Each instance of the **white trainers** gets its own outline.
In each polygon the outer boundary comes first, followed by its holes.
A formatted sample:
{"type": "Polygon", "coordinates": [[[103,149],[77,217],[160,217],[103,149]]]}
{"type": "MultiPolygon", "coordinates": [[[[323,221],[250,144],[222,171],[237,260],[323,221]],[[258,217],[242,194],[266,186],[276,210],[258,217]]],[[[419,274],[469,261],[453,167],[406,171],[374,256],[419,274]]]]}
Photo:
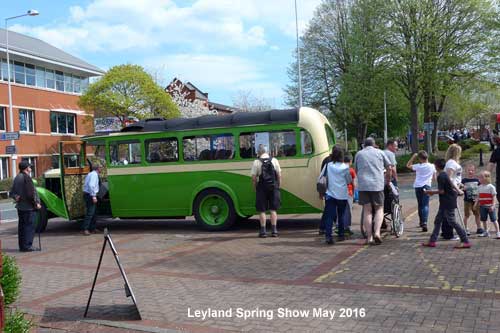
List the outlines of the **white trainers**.
{"type": "Polygon", "coordinates": [[[485,231],[481,234],[477,236],[479,237],[489,237],[489,232],[488,231],[485,231]]]}
{"type": "Polygon", "coordinates": [[[497,232],[496,235],[496,239],[500,239],[500,232],[497,232]]]}

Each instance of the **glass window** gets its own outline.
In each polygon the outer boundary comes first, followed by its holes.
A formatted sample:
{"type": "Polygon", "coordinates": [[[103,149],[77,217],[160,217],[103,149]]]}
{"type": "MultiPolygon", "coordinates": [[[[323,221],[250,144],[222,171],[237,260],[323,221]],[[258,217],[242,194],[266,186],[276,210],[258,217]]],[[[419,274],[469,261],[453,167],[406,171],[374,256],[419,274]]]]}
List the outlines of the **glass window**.
{"type": "Polygon", "coordinates": [[[52,155],[51,161],[51,165],[53,169],[59,168],[59,155],[52,155]]]}
{"type": "Polygon", "coordinates": [[[276,157],[285,157],[296,156],[296,136],[293,130],[287,131],[266,132],[248,133],[242,133],[240,136],[240,156],[243,158],[253,158],[257,157],[257,152],[260,145],[266,146],[271,156],[276,157]]]}
{"type": "Polygon", "coordinates": [[[148,163],[169,162],[178,161],[178,143],[177,138],[164,138],[158,139],[146,140],[145,144],[146,148],[146,154],[148,163]]]}
{"type": "Polygon", "coordinates": [[[301,154],[304,155],[308,155],[313,153],[313,145],[311,135],[307,131],[302,129],[300,133],[301,135],[301,154]]]}
{"type": "Polygon", "coordinates": [[[65,154],[64,157],[64,167],[67,168],[75,167],[75,168],[80,166],[80,156],[77,154],[65,154]]]}
{"type": "Polygon", "coordinates": [[[30,64],[25,64],[26,78],[26,84],[30,86],[35,86],[36,82],[35,77],[35,66],[30,64]]]}
{"type": "Polygon", "coordinates": [[[16,62],[14,62],[14,68],[15,74],[14,81],[19,84],[25,84],[26,81],[25,76],[25,72],[24,63],[16,62]]]}
{"type": "Polygon", "coordinates": [[[0,180],[3,179],[8,178],[8,158],[3,157],[5,158],[0,158],[0,180]]]}
{"type": "Polygon", "coordinates": [[[46,83],[46,87],[51,89],[55,89],[55,78],[54,71],[52,70],[46,69],[45,72],[46,83]]]}
{"type": "Polygon", "coordinates": [[[183,139],[184,160],[188,161],[203,160],[217,160],[234,159],[234,137],[230,134],[217,134],[209,136],[187,137],[183,139]]]}
{"type": "Polygon", "coordinates": [[[8,68],[7,63],[5,59],[1,59],[1,79],[5,81],[8,81],[8,68]]]}
{"type": "Polygon", "coordinates": [[[6,108],[4,107],[0,107],[0,130],[6,130],[6,108]]]}
{"type": "Polygon", "coordinates": [[[69,134],[76,134],[75,121],[75,115],[73,114],[63,113],[51,112],[50,117],[51,131],[52,133],[69,134]]]}
{"type": "Polygon", "coordinates": [[[81,78],[79,77],[73,77],[73,92],[76,93],[80,93],[81,91],[81,78]]]}
{"type": "Polygon", "coordinates": [[[329,147],[331,148],[335,145],[335,141],[333,131],[331,127],[327,124],[325,124],[325,129],[327,137],[329,147]]]}
{"type": "Polygon", "coordinates": [[[64,77],[63,72],[57,71],[55,71],[56,87],[56,89],[60,91],[64,91],[64,77]]]}
{"type": "Polygon", "coordinates": [[[19,115],[20,131],[29,132],[34,132],[34,111],[32,110],[28,110],[22,109],[20,110],[19,111],[19,115]]]}
{"type": "Polygon", "coordinates": [[[26,161],[32,166],[31,169],[30,176],[32,177],[36,177],[37,173],[36,172],[36,157],[24,157],[23,156],[22,161],[26,161]]]}
{"type": "Polygon", "coordinates": [[[65,90],[67,92],[73,92],[73,80],[71,75],[69,74],[64,74],[64,78],[65,90]]]}
{"type": "Polygon", "coordinates": [[[38,67],[37,65],[36,70],[36,86],[39,87],[45,88],[46,87],[45,74],[45,69],[42,67],[38,67]]]}
{"type": "Polygon", "coordinates": [[[127,165],[132,164],[141,164],[141,157],[140,142],[112,142],[110,145],[110,150],[111,164],[117,166],[127,165]]]}
{"type": "Polygon", "coordinates": [[[82,78],[81,83],[80,81],[81,88],[81,92],[85,92],[88,87],[89,83],[89,79],[87,78],[82,78]]]}

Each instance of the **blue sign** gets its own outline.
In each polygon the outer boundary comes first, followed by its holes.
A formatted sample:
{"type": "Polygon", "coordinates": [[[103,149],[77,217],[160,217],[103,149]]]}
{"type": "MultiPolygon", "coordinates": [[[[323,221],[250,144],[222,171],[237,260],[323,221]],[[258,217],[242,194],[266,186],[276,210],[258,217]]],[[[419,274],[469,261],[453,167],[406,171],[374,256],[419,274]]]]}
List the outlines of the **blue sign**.
{"type": "Polygon", "coordinates": [[[15,140],[19,140],[20,135],[19,132],[5,132],[0,134],[0,140],[2,141],[15,140]]]}

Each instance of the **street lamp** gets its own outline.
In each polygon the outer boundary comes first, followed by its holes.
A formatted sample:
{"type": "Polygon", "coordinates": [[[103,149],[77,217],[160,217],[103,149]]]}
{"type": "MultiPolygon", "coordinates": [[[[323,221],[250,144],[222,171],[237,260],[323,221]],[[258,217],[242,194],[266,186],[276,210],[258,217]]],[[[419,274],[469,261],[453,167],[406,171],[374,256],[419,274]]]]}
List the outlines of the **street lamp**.
{"type": "Polygon", "coordinates": [[[302,88],[301,67],[301,60],[300,55],[299,40],[298,19],[297,4],[297,0],[295,0],[295,10],[296,28],[296,32],[297,52],[298,74],[298,80],[299,100],[299,107],[300,109],[303,105],[302,88]]]}
{"type": "MultiPolygon", "coordinates": [[[[9,112],[9,127],[11,132],[14,132],[13,111],[12,101],[11,80],[11,70],[13,66],[11,67],[9,55],[9,42],[8,25],[8,21],[14,19],[26,16],[36,16],[40,13],[36,10],[29,10],[24,14],[11,17],[5,19],[6,43],[7,70],[8,74],[8,90],[9,112]]],[[[15,175],[16,167],[16,162],[14,159],[14,153],[11,156],[12,173],[12,177],[16,176],[15,175]]],[[[11,146],[14,146],[15,144],[14,140],[11,139],[11,146]]]]}

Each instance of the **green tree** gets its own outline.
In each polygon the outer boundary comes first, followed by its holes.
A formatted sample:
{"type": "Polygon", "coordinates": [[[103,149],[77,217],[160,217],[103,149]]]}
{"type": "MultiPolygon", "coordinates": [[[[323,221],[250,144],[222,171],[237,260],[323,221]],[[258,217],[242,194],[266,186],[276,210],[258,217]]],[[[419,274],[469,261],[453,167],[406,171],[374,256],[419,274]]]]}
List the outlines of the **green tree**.
{"type": "Polygon", "coordinates": [[[120,119],[123,125],[129,116],[133,116],[141,119],[155,117],[171,118],[180,116],[177,106],[172,101],[170,97],[153,79],[141,66],[128,64],[113,67],[101,78],[97,81],[91,84],[84,94],[79,99],[79,106],[90,111],[94,111],[95,116],[115,116],[120,119]]]}

